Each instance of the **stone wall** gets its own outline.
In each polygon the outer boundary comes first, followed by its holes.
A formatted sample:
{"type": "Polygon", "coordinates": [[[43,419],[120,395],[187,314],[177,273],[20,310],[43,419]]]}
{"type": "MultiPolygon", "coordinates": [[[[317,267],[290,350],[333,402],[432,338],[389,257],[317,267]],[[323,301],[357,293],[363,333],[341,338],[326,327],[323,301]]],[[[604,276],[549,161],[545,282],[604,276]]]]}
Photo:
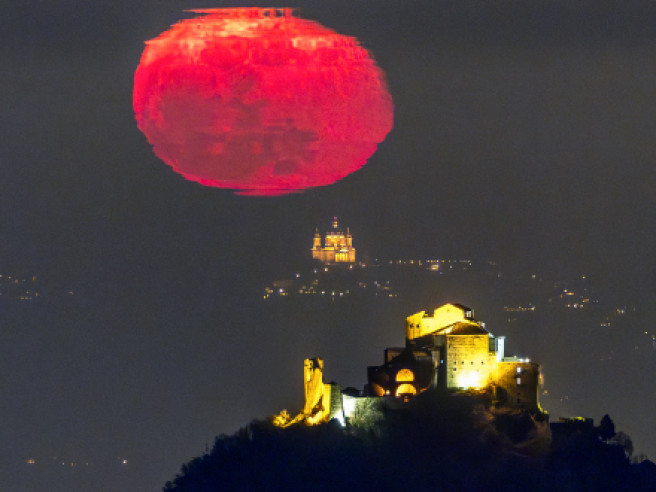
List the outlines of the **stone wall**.
{"type": "Polygon", "coordinates": [[[481,388],[487,386],[492,368],[489,347],[489,336],[485,334],[475,335],[447,335],[446,359],[445,364],[447,388],[453,389],[462,388],[481,388]]]}

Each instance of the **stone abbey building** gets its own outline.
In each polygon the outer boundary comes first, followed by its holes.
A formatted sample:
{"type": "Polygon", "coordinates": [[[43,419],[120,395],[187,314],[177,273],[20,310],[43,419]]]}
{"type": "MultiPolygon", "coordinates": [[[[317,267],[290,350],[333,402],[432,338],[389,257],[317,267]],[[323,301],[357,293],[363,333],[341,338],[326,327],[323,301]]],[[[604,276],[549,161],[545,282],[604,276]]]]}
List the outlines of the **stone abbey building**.
{"type": "Polygon", "coordinates": [[[386,399],[400,403],[432,388],[440,388],[454,392],[488,393],[496,404],[505,407],[541,413],[538,398],[539,365],[526,359],[504,356],[504,337],[496,337],[486,330],[484,323],[475,320],[473,310],[458,304],[446,304],[435,309],[431,316],[423,310],[406,318],[406,346],[386,348],[382,365],[367,367],[367,383],[362,392],[342,389],[337,383],[323,383],[323,361],[318,358],[304,360],[304,383],[305,403],[303,408],[293,419],[285,410],[274,418],[274,424],[284,427],[302,422],[312,426],[335,418],[344,424],[361,408],[373,400],[386,399]]]}
{"type": "Polygon", "coordinates": [[[353,245],[352,236],[347,226],[346,233],[341,230],[336,217],[334,216],[331,229],[325,233],[324,243],[322,246],[321,236],[317,228],[315,232],[312,249],[312,258],[325,263],[355,263],[356,259],[356,251],[353,245]]]}

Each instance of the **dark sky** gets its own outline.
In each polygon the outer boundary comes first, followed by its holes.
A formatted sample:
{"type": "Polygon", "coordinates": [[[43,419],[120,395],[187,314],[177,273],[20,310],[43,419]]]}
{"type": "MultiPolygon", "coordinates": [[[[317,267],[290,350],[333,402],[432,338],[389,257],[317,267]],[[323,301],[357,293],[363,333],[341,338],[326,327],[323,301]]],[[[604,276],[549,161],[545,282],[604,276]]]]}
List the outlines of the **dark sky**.
{"type": "MultiPolygon", "coordinates": [[[[230,433],[250,420],[295,404],[290,398],[299,395],[302,358],[318,352],[341,355],[363,371],[345,384],[363,384],[364,366],[378,361],[361,361],[309,315],[290,321],[258,317],[257,290],[274,276],[290,270],[306,254],[314,227],[336,214],[356,233],[356,247],[375,256],[467,257],[559,274],[594,272],[608,285],[652,303],[656,294],[656,170],[656,93],[656,4],[649,1],[489,1],[307,1],[300,4],[300,15],[359,39],[384,69],[395,104],[395,128],[363,169],[332,186],[277,198],[248,198],[185,181],[155,157],[133,118],[131,94],[133,78],[145,42],[184,16],[187,8],[253,5],[245,2],[159,1],[54,2],[39,0],[4,8],[0,34],[1,173],[0,272],[36,276],[50,296],[38,307],[7,307],[0,320],[1,437],[14,446],[5,452],[5,462],[35,454],[129,457],[144,468],[135,490],[155,490],[218,433],[230,433]],[[70,289],[75,295],[57,297],[70,289]]],[[[387,334],[402,330],[402,320],[391,322],[387,334]]],[[[18,481],[11,465],[0,470],[18,481]]],[[[380,347],[399,341],[378,340],[380,347]]]]}

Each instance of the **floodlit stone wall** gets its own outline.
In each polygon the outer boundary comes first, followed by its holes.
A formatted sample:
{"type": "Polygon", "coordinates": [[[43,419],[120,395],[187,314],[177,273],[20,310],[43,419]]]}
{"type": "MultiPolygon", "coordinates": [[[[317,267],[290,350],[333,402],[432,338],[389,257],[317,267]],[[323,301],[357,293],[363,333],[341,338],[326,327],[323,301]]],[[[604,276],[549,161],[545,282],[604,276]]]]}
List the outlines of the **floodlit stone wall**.
{"type": "Polygon", "coordinates": [[[521,360],[502,361],[497,364],[497,368],[495,382],[497,386],[495,395],[501,404],[517,407],[523,407],[527,409],[537,411],[539,410],[538,398],[539,364],[521,360]]]}
{"type": "Polygon", "coordinates": [[[447,335],[447,342],[445,366],[447,374],[447,388],[453,389],[462,388],[482,388],[488,385],[491,368],[491,359],[489,349],[489,336],[485,334],[477,334],[475,335],[447,335]]]}

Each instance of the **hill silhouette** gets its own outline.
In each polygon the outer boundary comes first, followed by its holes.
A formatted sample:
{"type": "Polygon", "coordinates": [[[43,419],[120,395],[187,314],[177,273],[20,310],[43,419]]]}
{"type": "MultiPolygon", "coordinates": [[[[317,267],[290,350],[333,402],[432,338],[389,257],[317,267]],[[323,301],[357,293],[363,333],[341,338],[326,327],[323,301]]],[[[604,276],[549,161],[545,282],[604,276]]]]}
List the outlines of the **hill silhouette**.
{"type": "Polygon", "coordinates": [[[381,402],[377,409],[343,427],[336,420],[314,427],[299,425],[284,429],[275,427],[268,421],[254,421],[233,435],[217,437],[212,450],[183,465],[180,473],[162,489],[166,492],[195,492],[273,490],[419,490],[464,491],[497,490],[511,491],[656,490],[656,465],[645,459],[633,458],[630,437],[615,431],[611,418],[606,415],[596,428],[589,420],[574,420],[550,425],[544,415],[492,407],[484,395],[455,395],[445,392],[429,391],[404,404],[381,402]]]}

